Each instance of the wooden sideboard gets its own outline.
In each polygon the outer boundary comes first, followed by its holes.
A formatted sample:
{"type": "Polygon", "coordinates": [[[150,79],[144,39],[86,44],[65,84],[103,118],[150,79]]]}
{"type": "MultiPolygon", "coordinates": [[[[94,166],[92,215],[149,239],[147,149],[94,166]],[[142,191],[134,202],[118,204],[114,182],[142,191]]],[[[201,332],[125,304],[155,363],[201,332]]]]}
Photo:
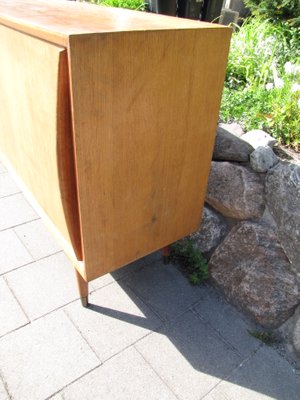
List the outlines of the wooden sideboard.
{"type": "Polygon", "coordinates": [[[165,246],[197,230],[200,222],[206,189],[224,79],[231,29],[218,25],[135,11],[103,7],[84,3],[54,0],[0,0],[0,144],[1,156],[17,174],[31,201],[59,239],[75,266],[83,305],[87,302],[88,282],[165,246]]]}

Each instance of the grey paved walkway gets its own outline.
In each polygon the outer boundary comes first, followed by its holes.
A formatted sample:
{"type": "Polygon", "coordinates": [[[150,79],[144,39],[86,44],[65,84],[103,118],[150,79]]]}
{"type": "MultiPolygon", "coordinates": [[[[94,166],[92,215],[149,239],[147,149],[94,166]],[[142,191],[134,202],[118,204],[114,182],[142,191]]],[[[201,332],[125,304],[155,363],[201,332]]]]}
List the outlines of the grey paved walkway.
{"type": "Polygon", "coordinates": [[[71,400],[105,400],[128,399],[132,400],[173,399],[191,400],[202,399],[209,400],[300,399],[300,378],[286,361],[280,357],[276,351],[262,344],[247,333],[251,326],[230,306],[222,301],[210,286],[192,287],[173,265],[164,266],[158,253],[149,256],[110,275],[105,276],[91,283],[90,309],[83,309],[78,299],[76,285],[71,264],[25,199],[0,162],[0,399],[31,400],[40,399],[71,400]]]}

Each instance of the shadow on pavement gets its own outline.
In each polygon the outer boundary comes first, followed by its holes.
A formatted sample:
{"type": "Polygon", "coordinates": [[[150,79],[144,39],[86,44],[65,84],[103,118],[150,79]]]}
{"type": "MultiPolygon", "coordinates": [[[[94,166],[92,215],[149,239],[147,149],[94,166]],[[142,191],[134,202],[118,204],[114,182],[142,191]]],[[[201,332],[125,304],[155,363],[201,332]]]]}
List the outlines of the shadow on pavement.
{"type": "Polygon", "coordinates": [[[143,317],[95,304],[90,304],[89,310],[154,332],[143,338],[135,345],[138,350],[154,369],[168,384],[178,396],[182,397],[186,392],[196,394],[190,398],[225,399],[263,399],[263,395],[280,400],[299,400],[300,380],[294,373],[290,365],[272,349],[265,346],[249,335],[247,329],[254,329],[250,322],[244,320],[235,309],[223,301],[214,289],[209,285],[198,287],[192,286],[174,265],[165,266],[158,260],[135,271],[129,266],[131,272],[121,278],[118,271],[111,274],[129,298],[136,303],[144,316],[143,317]],[[152,315],[158,316],[160,323],[152,315]]]}

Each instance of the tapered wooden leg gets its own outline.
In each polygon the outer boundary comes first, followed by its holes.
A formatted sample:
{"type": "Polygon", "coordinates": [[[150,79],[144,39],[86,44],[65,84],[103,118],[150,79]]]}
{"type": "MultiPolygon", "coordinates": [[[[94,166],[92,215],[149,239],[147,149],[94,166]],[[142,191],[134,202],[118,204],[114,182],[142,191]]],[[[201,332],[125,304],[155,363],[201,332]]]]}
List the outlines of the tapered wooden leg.
{"type": "Polygon", "coordinates": [[[163,260],[164,264],[169,264],[170,260],[171,245],[169,245],[165,247],[162,250],[163,256],[163,260]]]}
{"type": "Polygon", "coordinates": [[[77,270],[75,267],[75,270],[77,281],[80,297],[82,306],[84,307],[88,307],[88,284],[77,270]]]}

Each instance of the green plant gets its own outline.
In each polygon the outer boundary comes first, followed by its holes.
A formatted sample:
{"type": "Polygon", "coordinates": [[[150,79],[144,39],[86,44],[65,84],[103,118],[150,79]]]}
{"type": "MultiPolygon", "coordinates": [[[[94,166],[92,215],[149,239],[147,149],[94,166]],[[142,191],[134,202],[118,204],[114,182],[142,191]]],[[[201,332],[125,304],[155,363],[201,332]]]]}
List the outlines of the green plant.
{"type": "Polygon", "coordinates": [[[145,6],[145,4],[143,0],[89,0],[90,3],[104,5],[102,6],[107,6],[123,8],[131,9],[136,10],[144,10],[145,6]]]}
{"type": "Polygon", "coordinates": [[[278,340],[274,332],[270,331],[259,331],[257,330],[253,331],[249,331],[248,329],[248,333],[255,338],[270,346],[271,345],[278,343],[278,340]]]}
{"type": "Polygon", "coordinates": [[[282,72],[284,64],[288,61],[296,63],[300,58],[300,34],[298,29],[291,28],[284,24],[274,25],[269,21],[256,18],[249,18],[233,35],[230,50],[226,75],[228,86],[232,88],[244,86],[251,84],[260,85],[266,84],[269,79],[273,78],[273,74],[272,65],[279,66],[282,72]]]}
{"type": "Polygon", "coordinates": [[[300,0],[244,0],[245,5],[249,8],[254,15],[262,16],[264,18],[270,19],[275,22],[280,21],[286,21],[291,24],[296,26],[300,26],[300,0]]]}
{"type": "Polygon", "coordinates": [[[257,128],[266,130],[283,144],[291,145],[297,148],[300,142],[300,41],[299,30],[282,23],[275,25],[269,21],[256,18],[249,18],[233,36],[229,57],[221,108],[221,119],[226,122],[233,120],[241,121],[246,130],[257,128]]]}
{"type": "Polygon", "coordinates": [[[172,245],[171,252],[171,259],[176,262],[178,262],[191,283],[194,285],[200,284],[209,278],[209,274],[207,262],[201,253],[194,245],[191,239],[183,239],[179,241],[172,245]]]}

